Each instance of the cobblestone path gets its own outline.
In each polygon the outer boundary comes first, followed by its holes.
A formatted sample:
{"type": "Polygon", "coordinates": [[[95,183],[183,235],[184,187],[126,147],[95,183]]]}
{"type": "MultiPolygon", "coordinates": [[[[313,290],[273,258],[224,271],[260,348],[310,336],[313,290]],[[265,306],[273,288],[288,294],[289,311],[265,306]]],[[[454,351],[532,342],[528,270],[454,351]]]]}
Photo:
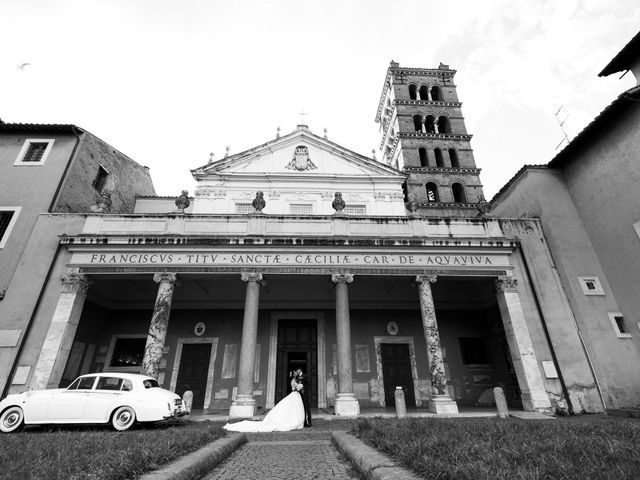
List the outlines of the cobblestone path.
{"type": "Polygon", "coordinates": [[[332,444],[330,439],[332,430],[349,430],[350,424],[341,422],[325,422],[325,425],[292,432],[252,433],[247,434],[249,441],[202,479],[207,480],[219,480],[244,479],[248,480],[279,479],[289,478],[299,480],[322,479],[356,479],[360,478],[332,444]]]}

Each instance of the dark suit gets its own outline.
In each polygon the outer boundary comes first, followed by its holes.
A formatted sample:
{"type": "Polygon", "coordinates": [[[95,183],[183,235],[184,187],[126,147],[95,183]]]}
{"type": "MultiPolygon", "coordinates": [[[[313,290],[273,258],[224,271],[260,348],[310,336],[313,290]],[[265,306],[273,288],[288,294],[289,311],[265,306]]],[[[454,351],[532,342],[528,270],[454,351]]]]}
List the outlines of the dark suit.
{"type": "Polygon", "coordinates": [[[308,396],[309,390],[309,383],[306,376],[302,376],[299,382],[302,384],[302,388],[299,392],[303,403],[305,413],[305,417],[304,426],[311,426],[312,420],[308,396]]]}

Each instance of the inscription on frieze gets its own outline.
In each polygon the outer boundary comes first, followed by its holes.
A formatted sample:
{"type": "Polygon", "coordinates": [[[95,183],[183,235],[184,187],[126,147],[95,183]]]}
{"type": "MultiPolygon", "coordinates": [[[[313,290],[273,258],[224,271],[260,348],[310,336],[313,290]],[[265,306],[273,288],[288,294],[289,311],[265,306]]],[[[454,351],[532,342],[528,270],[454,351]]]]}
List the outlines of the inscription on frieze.
{"type": "Polygon", "coordinates": [[[108,266],[131,265],[214,266],[295,266],[318,267],[334,266],[347,267],[417,267],[415,268],[435,266],[458,267],[508,265],[508,261],[504,255],[419,254],[375,253],[349,253],[345,254],[325,253],[237,253],[225,251],[214,253],[187,253],[183,252],[167,253],[135,253],[131,252],[113,253],[74,253],[71,264],[78,265],[101,265],[108,266]]]}

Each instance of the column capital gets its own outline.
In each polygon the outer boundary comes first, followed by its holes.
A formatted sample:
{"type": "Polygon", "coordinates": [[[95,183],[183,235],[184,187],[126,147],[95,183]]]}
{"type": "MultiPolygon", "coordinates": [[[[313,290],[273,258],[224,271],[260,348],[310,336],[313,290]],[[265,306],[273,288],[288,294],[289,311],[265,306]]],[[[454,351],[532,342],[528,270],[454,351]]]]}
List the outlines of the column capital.
{"type": "Polygon", "coordinates": [[[437,275],[417,275],[416,277],[416,281],[418,284],[427,283],[425,282],[432,283],[436,283],[437,281],[437,275]]]}
{"type": "Polygon", "coordinates": [[[516,278],[509,276],[501,276],[495,278],[494,283],[494,287],[496,292],[517,292],[517,287],[518,281],[516,278]]]}
{"type": "Polygon", "coordinates": [[[76,293],[86,295],[88,289],[92,282],[90,278],[87,275],[78,273],[66,273],[61,276],[62,289],[62,293],[76,293]]]}
{"type": "Polygon", "coordinates": [[[331,281],[336,284],[343,283],[347,284],[353,282],[354,278],[353,274],[347,273],[342,273],[338,274],[331,274],[331,281]]]}
{"type": "Polygon", "coordinates": [[[161,273],[155,273],[153,277],[154,282],[159,283],[167,283],[176,284],[177,280],[177,274],[175,273],[167,272],[163,272],[161,273]]]}
{"type": "Polygon", "coordinates": [[[263,276],[261,272],[241,272],[241,280],[245,282],[257,282],[262,283],[263,281],[263,276]]]}

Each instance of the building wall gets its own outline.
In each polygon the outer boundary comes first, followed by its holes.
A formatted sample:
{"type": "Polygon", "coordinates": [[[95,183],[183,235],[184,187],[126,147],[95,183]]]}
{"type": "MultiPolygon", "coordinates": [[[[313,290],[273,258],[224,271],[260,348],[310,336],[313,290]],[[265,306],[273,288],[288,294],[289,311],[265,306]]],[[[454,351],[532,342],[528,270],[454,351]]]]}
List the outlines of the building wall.
{"type": "Polygon", "coordinates": [[[640,210],[640,190],[638,186],[640,175],[638,152],[640,148],[640,110],[637,103],[631,103],[613,125],[608,125],[579,151],[574,153],[577,159],[567,163],[562,169],[565,182],[613,292],[620,312],[624,315],[627,330],[635,337],[633,341],[640,348],[640,331],[637,324],[640,320],[640,296],[637,291],[640,280],[640,210]]]}
{"type": "Polygon", "coordinates": [[[70,232],[79,231],[86,218],[82,215],[44,214],[39,216],[29,236],[24,239],[25,246],[23,255],[19,258],[20,268],[16,270],[6,296],[0,304],[0,330],[4,332],[11,331],[19,331],[19,338],[15,345],[0,346],[0,392],[4,389],[10,372],[21,344],[27,342],[18,365],[26,366],[30,378],[49,327],[61,290],[60,276],[65,272],[69,255],[66,249],[59,249],[59,235],[70,232]]]}
{"type": "Polygon", "coordinates": [[[92,186],[101,165],[109,174],[105,187],[112,191],[112,203],[111,212],[116,213],[133,213],[136,195],[155,195],[153,184],[148,170],[90,133],[83,133],[82,141],[65,179],[53,209],[54,212],[91,212],[91,206],[96,204],[96,200],[99,192],[92,186]]]}
{"type": "Polygon", "coordinates": [[[12,277],[39,215],[48,211],[52,200],[77,141],[76,137],[72,135],[35,134],[31,132],[24,134],[0,134],[0,207],[21,207],[17,220],[4,246],[0,251],[0,292],[7,291],[12,277]],[[24,144],[26,139],[40,139],[53,139],[54,143],[43,165],[14,165],[24,144]]]}
{"type": "MultiPolygon", "coordinates": [[[[634,367],[640,360],[637,346],[638,334],[634,334],[632,338],[618,338],[607,313],[621,311],[612,289],[584,223],[581,219],[560,172],[546,169],[528,169],[493,205],[492,214],[503,217],[539,217],[552,258],[573,313],[577,330],[584,342],[607,407],[623,406],[637,404],[640,393],[640,371],[634,367]],[[584,295],[578,276],[598,276],[606,295],[584,295]]],[[[573,340],[564,347],[563,333],[572,331],[571,317],[565,316],[549,322],[553,335],[555,350],[559,355],[566,351],[579,352],[577,343],[573,340]]],[[[573,389],[593,392],[595,380],[582,384],[579,379],[587,380],[583,361],[578,358],[565,358],[560,365],[561,369],[574,376],[573,389]]],[[[585,410],[590,411],[595,407],[592,393],[585,398],[586,403],[585,410]]],[[[535,273],[541,267],[534,262],[529,269],[535,273]]]]}

